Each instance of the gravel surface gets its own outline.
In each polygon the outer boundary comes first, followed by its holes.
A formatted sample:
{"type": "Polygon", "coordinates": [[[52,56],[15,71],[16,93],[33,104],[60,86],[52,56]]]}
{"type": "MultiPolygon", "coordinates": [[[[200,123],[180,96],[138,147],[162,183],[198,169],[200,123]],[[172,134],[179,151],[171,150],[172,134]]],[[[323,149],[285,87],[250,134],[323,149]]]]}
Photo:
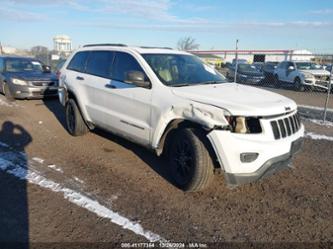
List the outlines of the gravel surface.
{"type": "MultiPolygon", "coordinates": [[[[69,188],[90,198],[106,208],[164,239],[176,242],[231,242],[274,243],[287,242],[304,243],[329,242],[325,247],[331,246],[333,239],[333,153],[332,148],[333,140],[305,138],[304,149],[294,158],[293,169],[281,172],[267,179],[231,190],[226,187],[222,175],[216,175],[213,184],[202,193],[183,193],[171,184],[167,163],[150,152],[139,146],[100,130],[96,130],[82,137],[71,137],[64,128],[64,112],[57,99],[7,102],[0,95],[0,143],[0,155],[23,152],[26,159],[26,167],[33,172],[55,182],[65,188],[69,188]],[[14,130],[10,130],[11,125],[19,125],[14,130]],[[24,130],[23,136],[18,133],[17,129],[24,130]]],[[[22,180],[7,172],[0,171],[0,241],[45,242],[148,242],[147,238],[136,233],[137,230],[119,225],[107,217],[101,217],[86,206],[71,202],[61,193],[37,184],[22,180]]],[[[333,127],[320,125],[308,120],[303,120],[308,132],[333,137],[333,127]]],[[[313,249],[320,244],[312,244],[313,249]]],[[[119,248],[121,244],[112,244],[119,248]]]]}

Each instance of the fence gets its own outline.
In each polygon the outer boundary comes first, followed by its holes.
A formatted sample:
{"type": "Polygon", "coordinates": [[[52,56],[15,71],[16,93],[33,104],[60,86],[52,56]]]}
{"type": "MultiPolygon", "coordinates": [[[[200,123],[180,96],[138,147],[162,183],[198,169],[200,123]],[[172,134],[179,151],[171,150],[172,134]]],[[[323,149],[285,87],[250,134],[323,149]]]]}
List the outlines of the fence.
{"type": "Polygon", "coordinates": [[[210,64],[214,66],[231,81],[234,81],[240,84],[252,85],[258,87],[281,94],[292,99],[298,104],[300,112],[306,117],[324,120],[333,121],[333,100],[332,96],[333,88],[332,68],[333,60],[333,54],[314,54],[307,51],[303,53],[296,53],[296,51],[278,50],[263,50],[251,52],[245,50],[235,51],[192,51],[192,53],[197,55],[210,64]]]}

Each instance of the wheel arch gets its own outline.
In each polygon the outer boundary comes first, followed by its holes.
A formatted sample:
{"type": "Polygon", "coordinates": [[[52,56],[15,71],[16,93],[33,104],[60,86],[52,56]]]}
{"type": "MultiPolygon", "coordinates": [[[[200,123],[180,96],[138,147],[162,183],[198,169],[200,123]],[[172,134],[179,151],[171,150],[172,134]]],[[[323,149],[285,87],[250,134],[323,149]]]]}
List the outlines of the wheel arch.
{"type": "Polygon", "coordinates": [[[191,120],[176,118],[174,119],[170,120],[166,126],[161,136],[158,141],[157,146],[155,149],[156,154],[158,155],[167,154],[168,152],[168,145],[170,141],[168,140],[171,138],[175,131],[180,130],[178,129],[193,128],[202,133],[204,140],[203,142],[205,146],[213,160],[214,164],[214,168],[218,169],[222,167],[219,165],[216,153],[211,143],[207,137],[207,133],[208,134],[210,130],[209,130],[201,124],[195,122],[191,120]]]}
{"type": "Polygon", "coordinates": [[[94,129],[95,127],[95,125],[90,121],[89,120],[88,115],[82,107],[81,104],[76,95],[72,90],[68,89],[66,90],[65,99],[65,107],[69,99],[74,99],[82,116],[84,121],[90,130],[94,129]]]}

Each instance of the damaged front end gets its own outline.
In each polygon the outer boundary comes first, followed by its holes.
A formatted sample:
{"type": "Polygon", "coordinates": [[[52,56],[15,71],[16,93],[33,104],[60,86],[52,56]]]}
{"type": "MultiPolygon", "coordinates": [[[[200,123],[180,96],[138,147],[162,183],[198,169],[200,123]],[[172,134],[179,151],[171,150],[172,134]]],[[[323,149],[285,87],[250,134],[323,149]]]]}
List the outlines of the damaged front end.
{"type": "Polygon", "coordinates": [[[173,112],[187,120],[194,122],[203,126],[204,129],[209,130],[218,129],[223,130],[227,130],[234,133],[247,134],[257,134],[263,132],[260,123],[260,117],[233,116],[228,110],[213,106],[203,104],[199,103],[191,103],[190,105],[184,106],[173,106],[173,112]]]}

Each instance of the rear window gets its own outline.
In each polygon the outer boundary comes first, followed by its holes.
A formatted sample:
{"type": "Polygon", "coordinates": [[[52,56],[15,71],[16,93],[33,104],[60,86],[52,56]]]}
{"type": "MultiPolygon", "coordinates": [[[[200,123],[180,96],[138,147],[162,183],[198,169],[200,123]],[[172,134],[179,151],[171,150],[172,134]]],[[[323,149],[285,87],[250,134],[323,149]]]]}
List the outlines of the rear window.
{"type": "Polygon", "coordinates": [[[84,72],[86,62],[89,52],[80,52],[76,53],[70,62],[67,68],[67,69],[76,71],[80,72],[84,72]]]}
{"type": "Polygon", "coordinates": [[[106,78],[111,78],[111,72],[113,60],[113,55],[114,53],[110,51],[94,51],[90,53],[87,64],[86,69],[86,73],[106,78]]]}

